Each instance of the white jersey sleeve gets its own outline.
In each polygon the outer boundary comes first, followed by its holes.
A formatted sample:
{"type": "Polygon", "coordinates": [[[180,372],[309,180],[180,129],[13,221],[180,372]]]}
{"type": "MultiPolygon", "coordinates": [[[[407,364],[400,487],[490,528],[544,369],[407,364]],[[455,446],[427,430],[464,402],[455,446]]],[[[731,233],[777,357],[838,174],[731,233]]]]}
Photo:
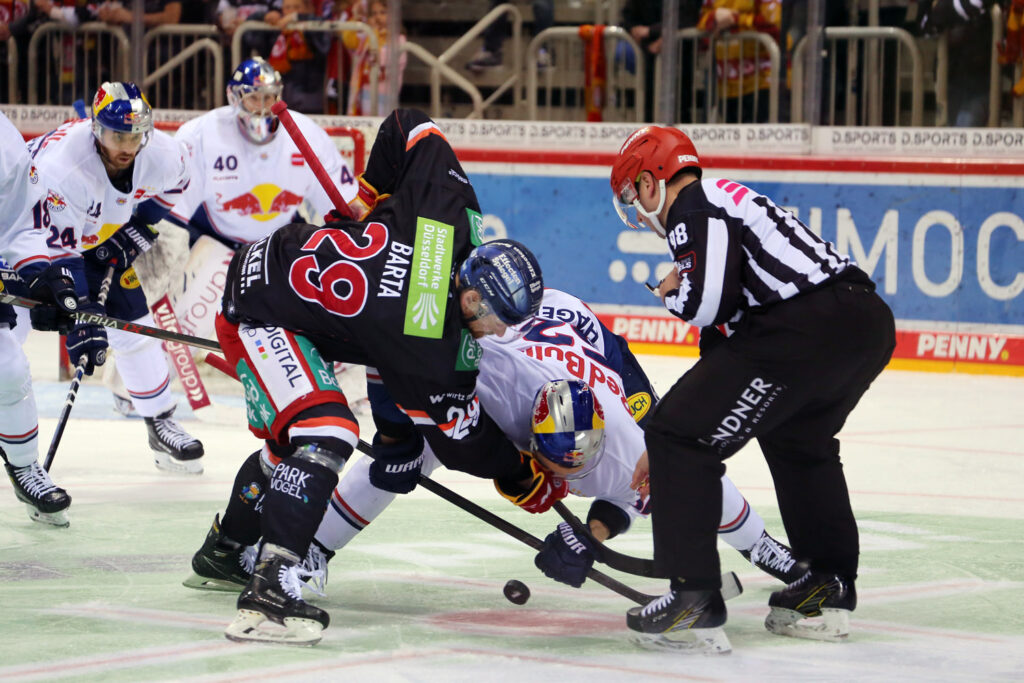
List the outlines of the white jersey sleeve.
{"type": "Polygon", "coordinates": [[[25,218],[31,216],[32,210],[43,196],[43,184],[39,171],[33,163],[22,135],[4,115],[0,112],[0,256],[12,267],[17,269],[34,262],[48,260],[46,242],[47,233],[25,218]]]}

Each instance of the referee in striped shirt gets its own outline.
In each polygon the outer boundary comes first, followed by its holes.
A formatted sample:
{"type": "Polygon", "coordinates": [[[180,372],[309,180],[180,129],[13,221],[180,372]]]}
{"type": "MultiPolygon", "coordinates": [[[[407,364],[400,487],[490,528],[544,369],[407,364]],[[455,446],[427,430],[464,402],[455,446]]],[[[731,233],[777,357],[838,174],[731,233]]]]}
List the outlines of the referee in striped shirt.
{"type": "Polygon", "coordinates": [[[780,634],[828,640],[842,639],[848,632],[849,614],[856,606],[855,580],[858,566],[858,534],[839,455],[838,432],[864,392],[890,359],[895,343],[894,317],[866,273],[789,213],[752,189],[726,179],[704,178],[697,151],[689,138],[676,128],[652,126],[635,131],[623,144],[610,176],[617,210],[627,226],[649,228],[667,241],[675,266],[654,291],[673,314],[701,329],[701,358],[661,400],[646,427],[656,565],[672,585],[665,597],[627,613],[627,625],[661,648],[728,650],[725,607],[720,595],[720,565],[716,547],[724,460],[756,438],[772,473],[780,511],[794,554],[811,560],[808,574],[771,596],[767,629],[780,634]]]}

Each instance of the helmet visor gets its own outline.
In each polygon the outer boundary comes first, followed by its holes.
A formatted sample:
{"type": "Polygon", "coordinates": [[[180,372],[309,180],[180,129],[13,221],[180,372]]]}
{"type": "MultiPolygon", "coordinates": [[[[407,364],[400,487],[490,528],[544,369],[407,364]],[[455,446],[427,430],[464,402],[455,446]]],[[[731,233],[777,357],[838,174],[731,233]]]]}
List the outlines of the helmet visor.
{"type": "Polygon", "coordinates": [[[639,196],[635,182],[631,182],[627,177],[622,182],[617,192],[613,197],[613,205],[619,218],[629,227],[633,229],[642,229],[641,222],[639,218],[640,212],[639,196]],[[632,216],[628,215],[632,208],[632,216]]]}

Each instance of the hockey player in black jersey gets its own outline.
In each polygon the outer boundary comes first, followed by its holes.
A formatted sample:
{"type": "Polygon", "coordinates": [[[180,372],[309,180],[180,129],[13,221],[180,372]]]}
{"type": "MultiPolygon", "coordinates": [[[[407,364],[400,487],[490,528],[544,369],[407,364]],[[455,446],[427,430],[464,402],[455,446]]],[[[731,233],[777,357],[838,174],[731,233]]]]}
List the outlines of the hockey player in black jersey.
{"type": "Polygon", "coordinates": [[[251,432],[267,441],[263,451],[252,454],[241,466],[224,519],[216,521],[197,557],[230,581],[243,546],[265,539],[251,579],[238,600],[238,614],[225,633],[232,640],[266,640],[311,646],[330,622],[327,613],[301,600],[299,562],[309,546],[342,468],[359,439],[359,427],[331,370],[332,360],[373,367],[394,400],[386,405],[369,394],[377,431],[373,443],[380,474],[401,480],[396,486],[415,487],[424,437],[445,466],[495,480],[525,510],[549,505],[565,494],[563,481],[549,476],[533,459],[520,453],[481,408],[475,390],[477,349],[473,338],[525,320],[538,310],[544,289],[539,264],[526,248],[510,239],[478,244],[479,209],[473,189],[441,131],[427,116],[414,110],[396,110],[383,121],[360,183],[361,220],[336,220],[322,227],[295,223],[237,251],[229,266],[222,310],[215,324],[228,363],[244,386],[251,432]],[[261,524],[251,524],[261,499],[261,524]],[[267,627],[268,620],[285,628],[267,627]]]}
{"type": "Polygon", "coordinates": [[[849,612],[856,607],[855,581],[858,565],[858,536],[835,436],[860,398],[887,363],[895,346],[894,318],[867,275],[788,212],[748,187],[725,179],[703,178],[698,153],[689,138],[678,129],[653,126],[635,131],[621,147],[610,177],[619,216],[631,227],[646,226],[666,240],[675,265],[656,291],[671,312],[701,329],[701,358],[658,403],[644,432],[649,461],[655,560],[663,576],[672,577],[669,593],[647,605],[627,612],[627,625],[647,643],[689,651],[728,651],[716,539],[724,461],[751,439],[757,439],[772,473],[781,515],[794,553],[811,561],[807,574],[771,596],[766,628],[775,633],[833,641],[848,635],[849,612]],[[638,221],[628,220],[629,209],[636,210],[638,221]]]}

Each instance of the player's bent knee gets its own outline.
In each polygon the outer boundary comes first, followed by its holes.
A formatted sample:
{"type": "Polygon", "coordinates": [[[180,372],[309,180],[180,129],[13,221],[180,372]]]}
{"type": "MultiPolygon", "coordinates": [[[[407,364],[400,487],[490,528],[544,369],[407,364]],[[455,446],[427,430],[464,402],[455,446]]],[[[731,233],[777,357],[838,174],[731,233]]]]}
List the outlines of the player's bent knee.
{"type": "Polygon", "coordinates": [[[418,482],[424,459],[423,449],[424,445],[423,436],[417,431],[409,438],[398,441],[383,440],[378,432],[373,438],[373,454],[374,460],[370,467],[370,481],[373,486],[386,491],[403,494],[411,492],[418,482]]]}
{"type": "Polygon", "coordinates": [[[313,443],[309,443],[298,447],[291,458],[321,466],[336,473],[340,473],[348,459],[348,455],[352,452],[350,447],[347,453],[337,452],[313,443]]]}

